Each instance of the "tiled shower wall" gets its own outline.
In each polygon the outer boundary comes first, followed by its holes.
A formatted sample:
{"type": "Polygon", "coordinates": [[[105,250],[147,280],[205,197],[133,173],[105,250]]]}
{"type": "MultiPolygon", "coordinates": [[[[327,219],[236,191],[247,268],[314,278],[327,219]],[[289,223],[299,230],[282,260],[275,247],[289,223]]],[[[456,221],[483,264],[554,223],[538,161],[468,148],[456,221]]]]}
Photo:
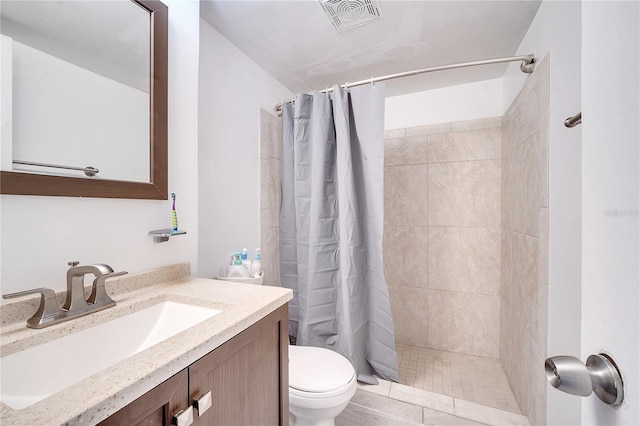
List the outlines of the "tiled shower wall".
{"type": "Polygon", "coordinates": [[[504,369],[523,413],[528,416],[531,424],[540,425],[546,423],[546,392],[547,386],[543,363],[547,356],[548,252],[548,149],[549,93],[549,57],[537,64],[536,69],[503,117],[502,246],[502,299],[501,322],[502,330],[501,357],[504,369]]]}
{"type": "Polygon", "coordinates": [[[397,342],[435,349],[498,358],[500,354],[500,302],[501,152],[501,117],[392,130],[385,133],[384,268],[389,287],[397,342]]]}
{"type": "Polygon", "coordinates": [[[261,196],[260,205],[260,220],[261,230],[260,239],[262,258],[262,267],[265,275],[263,280],[265,285],[280,286],[279,226],[279,217],[281,197],[280,180],[280,174],[282,143],[282,120],[264,110],[260,110],[260,192],[261,196]]]}

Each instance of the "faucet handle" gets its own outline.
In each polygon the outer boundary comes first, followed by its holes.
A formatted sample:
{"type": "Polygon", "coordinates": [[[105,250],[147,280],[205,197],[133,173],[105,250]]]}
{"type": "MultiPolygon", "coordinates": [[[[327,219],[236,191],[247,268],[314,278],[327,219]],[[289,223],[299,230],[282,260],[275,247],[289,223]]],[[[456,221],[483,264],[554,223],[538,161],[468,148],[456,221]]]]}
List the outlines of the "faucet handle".
{"type": "Polygon", "coordinates": [[[2,295],[4,299],[10,299],[39,293],[41,296],[39,308],[33,316],[27,320],[27,325],[28,327],[37,329],[42,328],[52,321],[62,316],[65,313],[59,307],[56,294],[52,289],[46,288],[38,288],[29,290],[2,295]]]}
{"type": "Polygon", "coordinates": [[[124,275],[129,272],[124,271],[119,272],[113,272],[101,275],[94,279],[92,287],[92,292],[88,299],[87,298],[87,303],[97,305],[106,305],[113,306],[116,304],[114,300],[110,298],[106,292],[105,285],[105,281],[109,278],[124,275]]]}
{"type": "Polygon", "coordinates": [[[46,288],[36,288],[18,292],[5,294],[2,297],[5,299],[12,299],[34,294],[41,294],[42,297],[55,297],[55,293],[52,289],[46,288]]]}
{"type": "Polygon", "coordinates": [[[68,264],[68,266],[73,267],[77,266],[78,264],[79,266],[79,261],[69,261],[68,264]]]}

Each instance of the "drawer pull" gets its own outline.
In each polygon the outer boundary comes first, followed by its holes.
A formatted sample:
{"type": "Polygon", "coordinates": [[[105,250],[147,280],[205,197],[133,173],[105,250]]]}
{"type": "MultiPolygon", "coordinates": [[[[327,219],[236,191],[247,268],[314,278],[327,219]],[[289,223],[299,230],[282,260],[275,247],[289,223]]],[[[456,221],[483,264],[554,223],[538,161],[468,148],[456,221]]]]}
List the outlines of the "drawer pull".
{"type": "Polygon", "coordinates": [[[194,400],[194,406],[198,412],[198,416],[202,416],[212,405],[212,400],[211,391],[210,391],[205,394],[194,400]]]}
{"type": "Polygon", "coordinates": [[[185,409],[176,414],[173,418],[172,424],[175,426],[188,426],[192,425],[194,420],[193,411],[193,407],[189,406],[189,407],[185,409]]]}

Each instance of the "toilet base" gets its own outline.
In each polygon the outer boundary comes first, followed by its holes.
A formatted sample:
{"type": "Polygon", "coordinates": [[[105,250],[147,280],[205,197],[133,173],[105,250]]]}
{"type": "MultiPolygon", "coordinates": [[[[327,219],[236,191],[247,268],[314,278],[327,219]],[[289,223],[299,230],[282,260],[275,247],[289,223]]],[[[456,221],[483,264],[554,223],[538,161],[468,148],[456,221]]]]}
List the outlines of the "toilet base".
{"type": "Polygon", "coordinates": [[[319,420],[312,422],[307,422],[303,419],[298,420],[294,415],[289,412],[289,426],[335,426],[335,420],[334,418],[319,420]]]}
{"type": "Polygon", "coordinates": [[[289,418],[291,426],[335,426],[334,419],[343,412],[356,392],[356,378],[354,376],[351,382],[346,386],[341,394],[325,398],[303,398],[290,392],[289,397],[289,418]]]}

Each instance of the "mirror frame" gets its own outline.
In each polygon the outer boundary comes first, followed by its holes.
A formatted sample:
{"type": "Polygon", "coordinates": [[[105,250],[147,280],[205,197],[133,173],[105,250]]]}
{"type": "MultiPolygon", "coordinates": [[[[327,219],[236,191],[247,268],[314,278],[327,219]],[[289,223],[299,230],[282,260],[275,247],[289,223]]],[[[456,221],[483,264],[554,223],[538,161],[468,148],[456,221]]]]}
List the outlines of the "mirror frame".
{"type": "Polygon", "coordinates": [[[168,196],[168,136],[167,132],[168,104],[167,88],[168,84],[168,7],[158,0],[131,0],[149,12],[151,36],[150,95],[150,182],[139,182],[68,177],[12,171],[0,171],[0,194],[82,197],[105,198],[149,199],[166,200],[168,196]]]}

